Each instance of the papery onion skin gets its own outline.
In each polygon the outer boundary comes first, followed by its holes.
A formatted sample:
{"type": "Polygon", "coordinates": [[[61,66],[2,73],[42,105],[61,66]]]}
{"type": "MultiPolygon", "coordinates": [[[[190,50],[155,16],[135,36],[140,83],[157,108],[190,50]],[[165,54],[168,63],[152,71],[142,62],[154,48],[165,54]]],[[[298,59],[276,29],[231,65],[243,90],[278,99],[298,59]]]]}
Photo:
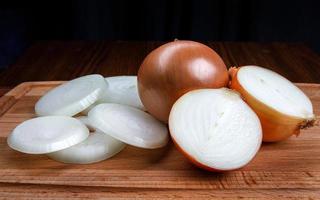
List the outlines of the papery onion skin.
{"type": "Polygon", "coordinates": [[[171,107],[178,98],[189,91],[196,89],[207,88],[218,88],[227,86],[229,80],[227,68],[220,56],[215,51],[203,44],[192,41],[182,41],[176,40],[176,41],[165,44],[154,50],[146,57],[140,67],[138,74],[138,85],[139,95],[144,106],[146,107],[147,111],[160,121],[167,123],[171,107]]]}
{"type": "Polygon", "coordinates": [[[237,74],[240,68],[235,67],[231,67],[229,70],[230,78],[229,87],[239,92],[242,96],[244,100],[255,112],[259,118],[262,126],[263,134],[263,142],[276,142],[284,140],[288,138],[293,135],[299,136],[300,130],[307,127],[313,126],[315,119],[308,119],[300,118],[293,116],[291,116],[281,113],[274,109],[266,105],[251,95],[242,87],[237,78],[237,74]]]}

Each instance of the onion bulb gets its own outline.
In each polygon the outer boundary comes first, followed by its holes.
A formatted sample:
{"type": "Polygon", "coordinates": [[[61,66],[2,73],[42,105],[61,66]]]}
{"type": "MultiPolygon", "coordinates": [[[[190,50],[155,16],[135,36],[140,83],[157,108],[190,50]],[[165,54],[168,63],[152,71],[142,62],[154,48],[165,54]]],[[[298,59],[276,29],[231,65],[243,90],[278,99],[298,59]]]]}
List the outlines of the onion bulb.
{"type": "Polygon", "coordinates": [[[260,123],[258,117],[248,105],[243,101],[238,93],[226,88],[219,89],[201,89],[192,91],[187,93],[178,99],[173,106],[169,118],[169,127],[171,136],[178,149],[193,163],[199,167],[211,171],[225,171],[237,169],[246,165],[256,154],[261,146],[262,138],[262,132],[260,123]]]}
{"type": "Polygon", "coordinates": [[[315,117],[312,104],[309,98],[297,87],[291,82],[282,76],[270,70],[256,66],[244,66],[239,68],[234,67],[229,70],[231,78],[230,87],[240,93],[249,105],[257,114],[261,121],[263,132],[263,141],[268,142],[274,142],[286,139],[292,135],[299,135],[301,129],[312,126],[315,121],[315,117]]]}
{"type": "Polygon", "coordinates": [[[38,116],[57,115],[69,116],[73,116],[79,113],[87,108],[98,100],[104,97],[107,88],[107,84],[103,77],[97,74],[93,74],[77,78],[67,82],[51,90],[39,99],[35,106],[35,111],[38,116]]]}
{"type": "Polygon", "coordinates": [[[89,131],[84,124],[83,124],[78,120],[74,118],[65,116],[47,116],[45,117],[41,117],[35,118],[25,121],[16,127],[8,137],[7,142],[11,148],[24,153],[35,154],[43,154],[50,153],[56,151],[62,150],[77,144],[85,140],[89,135],[89,131]]]}
{"type": "Polygon", "coordinates": [[[178,98],[187,92],[195,89],[208,88],[218,88],[226,86],[228,83],[228,73],[225,65],[222,59],[214,50],[203,44],[192,41],[180,41],[176,41],[165,44],[154,50],[145,58],[140,67],[138,74],[138,89],[141,100],[147,111],[159,120],[163,122],[167,122],[171,107],[178,98]]]}
{"type": "MultiPolygon", "coordinates": [[[[65,163],[78,164],[88,164],[98,162],[109,158],[115,155],[121,151],[126,145],[120,141],[115,139],[99,130],[94,130],[87,139],[80,143],[65,149],[48,154],[49,157],[57,161],[65,163]]],[[[81,117],[77,118],[89,127],[87,128],[93,129],[87,117],[81,117]]]]}
{"type": "Polygon", "coordinates": [[[125,143],[142,148],[153,149],[162,147],[166,145],[168,141],[169,137],[167,127],[147,113],[143,111],[136,108],[124,105],[116,104],[99,104],[89,111],[88,116],[90,122],[92,126],[113,137],[125,143]]]}

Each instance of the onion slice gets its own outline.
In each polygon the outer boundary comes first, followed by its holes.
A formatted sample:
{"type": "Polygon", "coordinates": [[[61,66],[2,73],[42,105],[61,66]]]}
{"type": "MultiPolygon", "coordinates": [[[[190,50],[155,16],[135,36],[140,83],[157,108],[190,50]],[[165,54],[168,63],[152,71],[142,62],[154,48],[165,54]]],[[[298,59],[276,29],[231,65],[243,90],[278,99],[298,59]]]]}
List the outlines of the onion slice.
{"type": "Polygon", "coordinates": [[[254,111],[256,112],[260,119],[263,130],[263,141],[270,142],[280,141],[286,139],[294,134],[299,135],[301,129],[312,126],[315,121],[315,117],[312,104],[310,100],[301,90],[288,80],[282,76],[270,70],[256,66],[244,66],[239,68],[234,67],[229,70],[231,77],[230,87],[239,92],[254,111]]]}
{"type": "MultiPolygon", "coordinates": [[[[87,116],[80,116],[75,118],[80,121],[88,128],[90,132],[94,132],[98,130],[97,129],[91,125],[91,124],[87,116]]],[[[101,132],[100,130],[99,132],[101,132]]]]}
{"type": "Polygon", "coordinates": [[[169,127],[171,136],[177,147],[192,163],[204,169],[212,171],[222,171],[238,169],[249,163],[257,153],[260,147],[262,139],[262,132],[260,123],[258,118],[248,105],[242,100],[238,93],[223,87],[222,89],[205,89],[195,90],[187,93],[177,100],[170,113],[169,120],[169,127]]]}
{"type": "Polygon", "coordinates": [[[105,78],[109,85],[107,89],[106,95],[104,99],[102,99],[102,102],[107,103],[113,103],[131,106],[142,110],[146,110],[145,109],[141,101],[138,93],[137,82],[137,76],[115,76],[113,77],[109,77],[105,78]]]}
{"type": "Polygon", "coordinates": [[[7,142],[11,148],[21,152],[33,154],[43,154],[50,153],[56,151],[62,150],[77,144],[85,140],[89,135],[89,130],[77,119],[65,116],[47,116],[45,117],[40,117],[28,120],[18,125],[8,137],[7,142]]]}
{"type": "Polygon", "coordinates": [[[145,111],[146,110],[141,101],[138,93],[137,82],[137,76],[112,76],[114,77],[109,77],[105,78],[105,79],[108,84],[108,85],[105,96],[101,99],[84,110],[83,109],[82,114],[87,115],[90,110],[95,106],[102,103],[113,103],[131,106],[145,111]]]}
{"type": "Polygon", "coordinates": [[[82,111],[94,103],[99,99],[104,97],[107,88],[107,84],[103,77],[97,74],[85,76],[72,80],[53,89],[40,98],[40,100],[36,103],[35,107],[35,111],[38,116],[55,115],[72,116],[82,111]]]}
{"type": "Polygon", "coordinates": [[[157,120],[150,115],[136,108],[124,105],[116,104],[99,104],[92,109],[88,114],[89,120],[94,127],[115,138],[125,143],[138,147],[151,149],[158,148],[165,146],[168,140],[168,131],[166,126],[162,123],[157,120]]]}
{"type": "Polygon", "coordinates": [[[82,111],[81,110],[81,114],[87,116],[90,110],[96,106],[97,105],[101,104],[101,102],[97,102],[93,104],[88,107],[82,111]]]}
{"type": "Polygon", "coordinates": [[[121,151],[126,145],[120,141],[115,139],[108,135],[99,131],[94,131],[88,138],[82,142],[69,148],[58,151],[48,154],[49,157],[57,161],[65,163],[76,164],[88,164],[98,162],[109,158],[115,155],[121,151]]]}
{"type": "Polygon", "coordinates": [[[74,164],[88,164],[97,162],[102,161],[111,157],[115,155],[121,151],[125,147],[124,143],[94,128],[89,121],[88,117],[84,116],[81,116],[76,118],[89,128],[90,131],[92,131],[91,135],[84,141],[78,144],[65,149],[48,154],[49,157],[57,161],[65,163],[74,164]]]}

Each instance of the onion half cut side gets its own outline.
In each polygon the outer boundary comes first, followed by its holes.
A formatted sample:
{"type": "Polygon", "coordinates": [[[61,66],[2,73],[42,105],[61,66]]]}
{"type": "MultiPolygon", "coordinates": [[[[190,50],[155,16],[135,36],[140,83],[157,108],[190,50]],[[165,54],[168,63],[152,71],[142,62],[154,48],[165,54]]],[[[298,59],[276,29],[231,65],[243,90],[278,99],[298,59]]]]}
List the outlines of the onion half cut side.
{"type": "Polygon", "coordinates": [[[136,108],[124,105],[116,104],[110,104],[100,104],[96,106],[88,113],[88,117],[90,122],[94,127],[111,136],[125,143],[142,148],[153,149],[162,147],[166,145],[168,141],[168,131],[166,125],[157,120],[150,115],[136,108]]]}
{"type": "Polygon", "coordinates": [[[73,116],[82,111],[94,103],[99,99],[104,97],[107,88],[107,84],[103,76],[96,74],[81,77],[74,79],[55,88],[51,90],[39,99],[35,106],[35,111],[38,116],[57,115],[69,116],[73,116]]]}
{"type": "Polygon", "coordinates": [[[109,77],[105,78],[106,82],[108,82],[108,86],[105,98],[101,100],[105,103],[113,103],[131,106],[142,110],[146,110],[145,109],[141,101],[138,93],[137,80],[137,76],[115,76],[113,77],[109,77]]]}
{"type": "Polygon", "coordinates": [[[177,100],[170,113],[169,120],[169,127],[171,136],[178,149],[193,163],[199,167],[211,171],[223,171],[234,170],[243,167],[251,161],[258,151],[261,145],[262,139],[262,132],[260,123],[258,118],[248,105],[242,100],[239,94],[229,89],[222,88],[220,89],[205,89],[195,90],[187,93],[177,100]]]}
{"type": "Polygon", "coordinates": [[[270,70],[256,66],[245,66],[238,68],[234,67],[229,70],[231,78],[230,87],[240,93],[249,105],[257,114],[261,122],[263,130],[263,141],[268,142],[272,142],[281,141],[289,137],[294,134],[299,135],[301,129],[313,126],[315,121],[315,117],[312,104],[309,98],[297,87],[291,82],[282,76],[270,70]]]}
{"type": "Polygon", "coordinates": [[[24,153],[35,154],[43,154],[50,153],[56,151],[62,150],[77,144],[85,140],[89,135],[89,131],[86,126],[76,119],[71,117],[63,116],[47,116],[45,117],[40,117],[28,120],[18,125],[8,137],[7,142],[11,148],[24,153]]]}

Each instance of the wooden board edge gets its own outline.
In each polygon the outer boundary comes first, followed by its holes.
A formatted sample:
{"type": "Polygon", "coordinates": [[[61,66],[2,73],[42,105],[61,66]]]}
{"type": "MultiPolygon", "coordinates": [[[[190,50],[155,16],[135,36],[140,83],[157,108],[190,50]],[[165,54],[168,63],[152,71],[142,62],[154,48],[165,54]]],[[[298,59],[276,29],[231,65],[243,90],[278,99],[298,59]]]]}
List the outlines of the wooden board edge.
{"type": "Polygon", "coordinates": [[[319,87],[320,89],[320,84],[316,83],[293,83],[297,86],[308,87],[319,87]]]}
{"type": "Polygon", "coordinates": [[[0,98],[0,116],[1,116],[8,110],[22,97],[27,93],[34,87],[49,86],[53,86],[58,85],[66,81],[41,81],[39,82],[24,82],[18,85],[9,91],[1,97],[0,98]]]}
{"type": "Polygon", "coordinates": [[[128,188],[89,187],[61,186],[54,186],[31,184],[0,184],[0,197],[19,199],[22,198],[42,199],[63,198],[87,198],[94,199],[98,198],[127,199],[137,198],[150,199],[194,199],[194,198],[209,199],[215,198],[222,199],[238,198],[271,199],[315,199],[320,196],[320,191],[317,189],[235,189],[225,190],[203,189],[199,190],[173,189],[160,189],[128,188]]]}

